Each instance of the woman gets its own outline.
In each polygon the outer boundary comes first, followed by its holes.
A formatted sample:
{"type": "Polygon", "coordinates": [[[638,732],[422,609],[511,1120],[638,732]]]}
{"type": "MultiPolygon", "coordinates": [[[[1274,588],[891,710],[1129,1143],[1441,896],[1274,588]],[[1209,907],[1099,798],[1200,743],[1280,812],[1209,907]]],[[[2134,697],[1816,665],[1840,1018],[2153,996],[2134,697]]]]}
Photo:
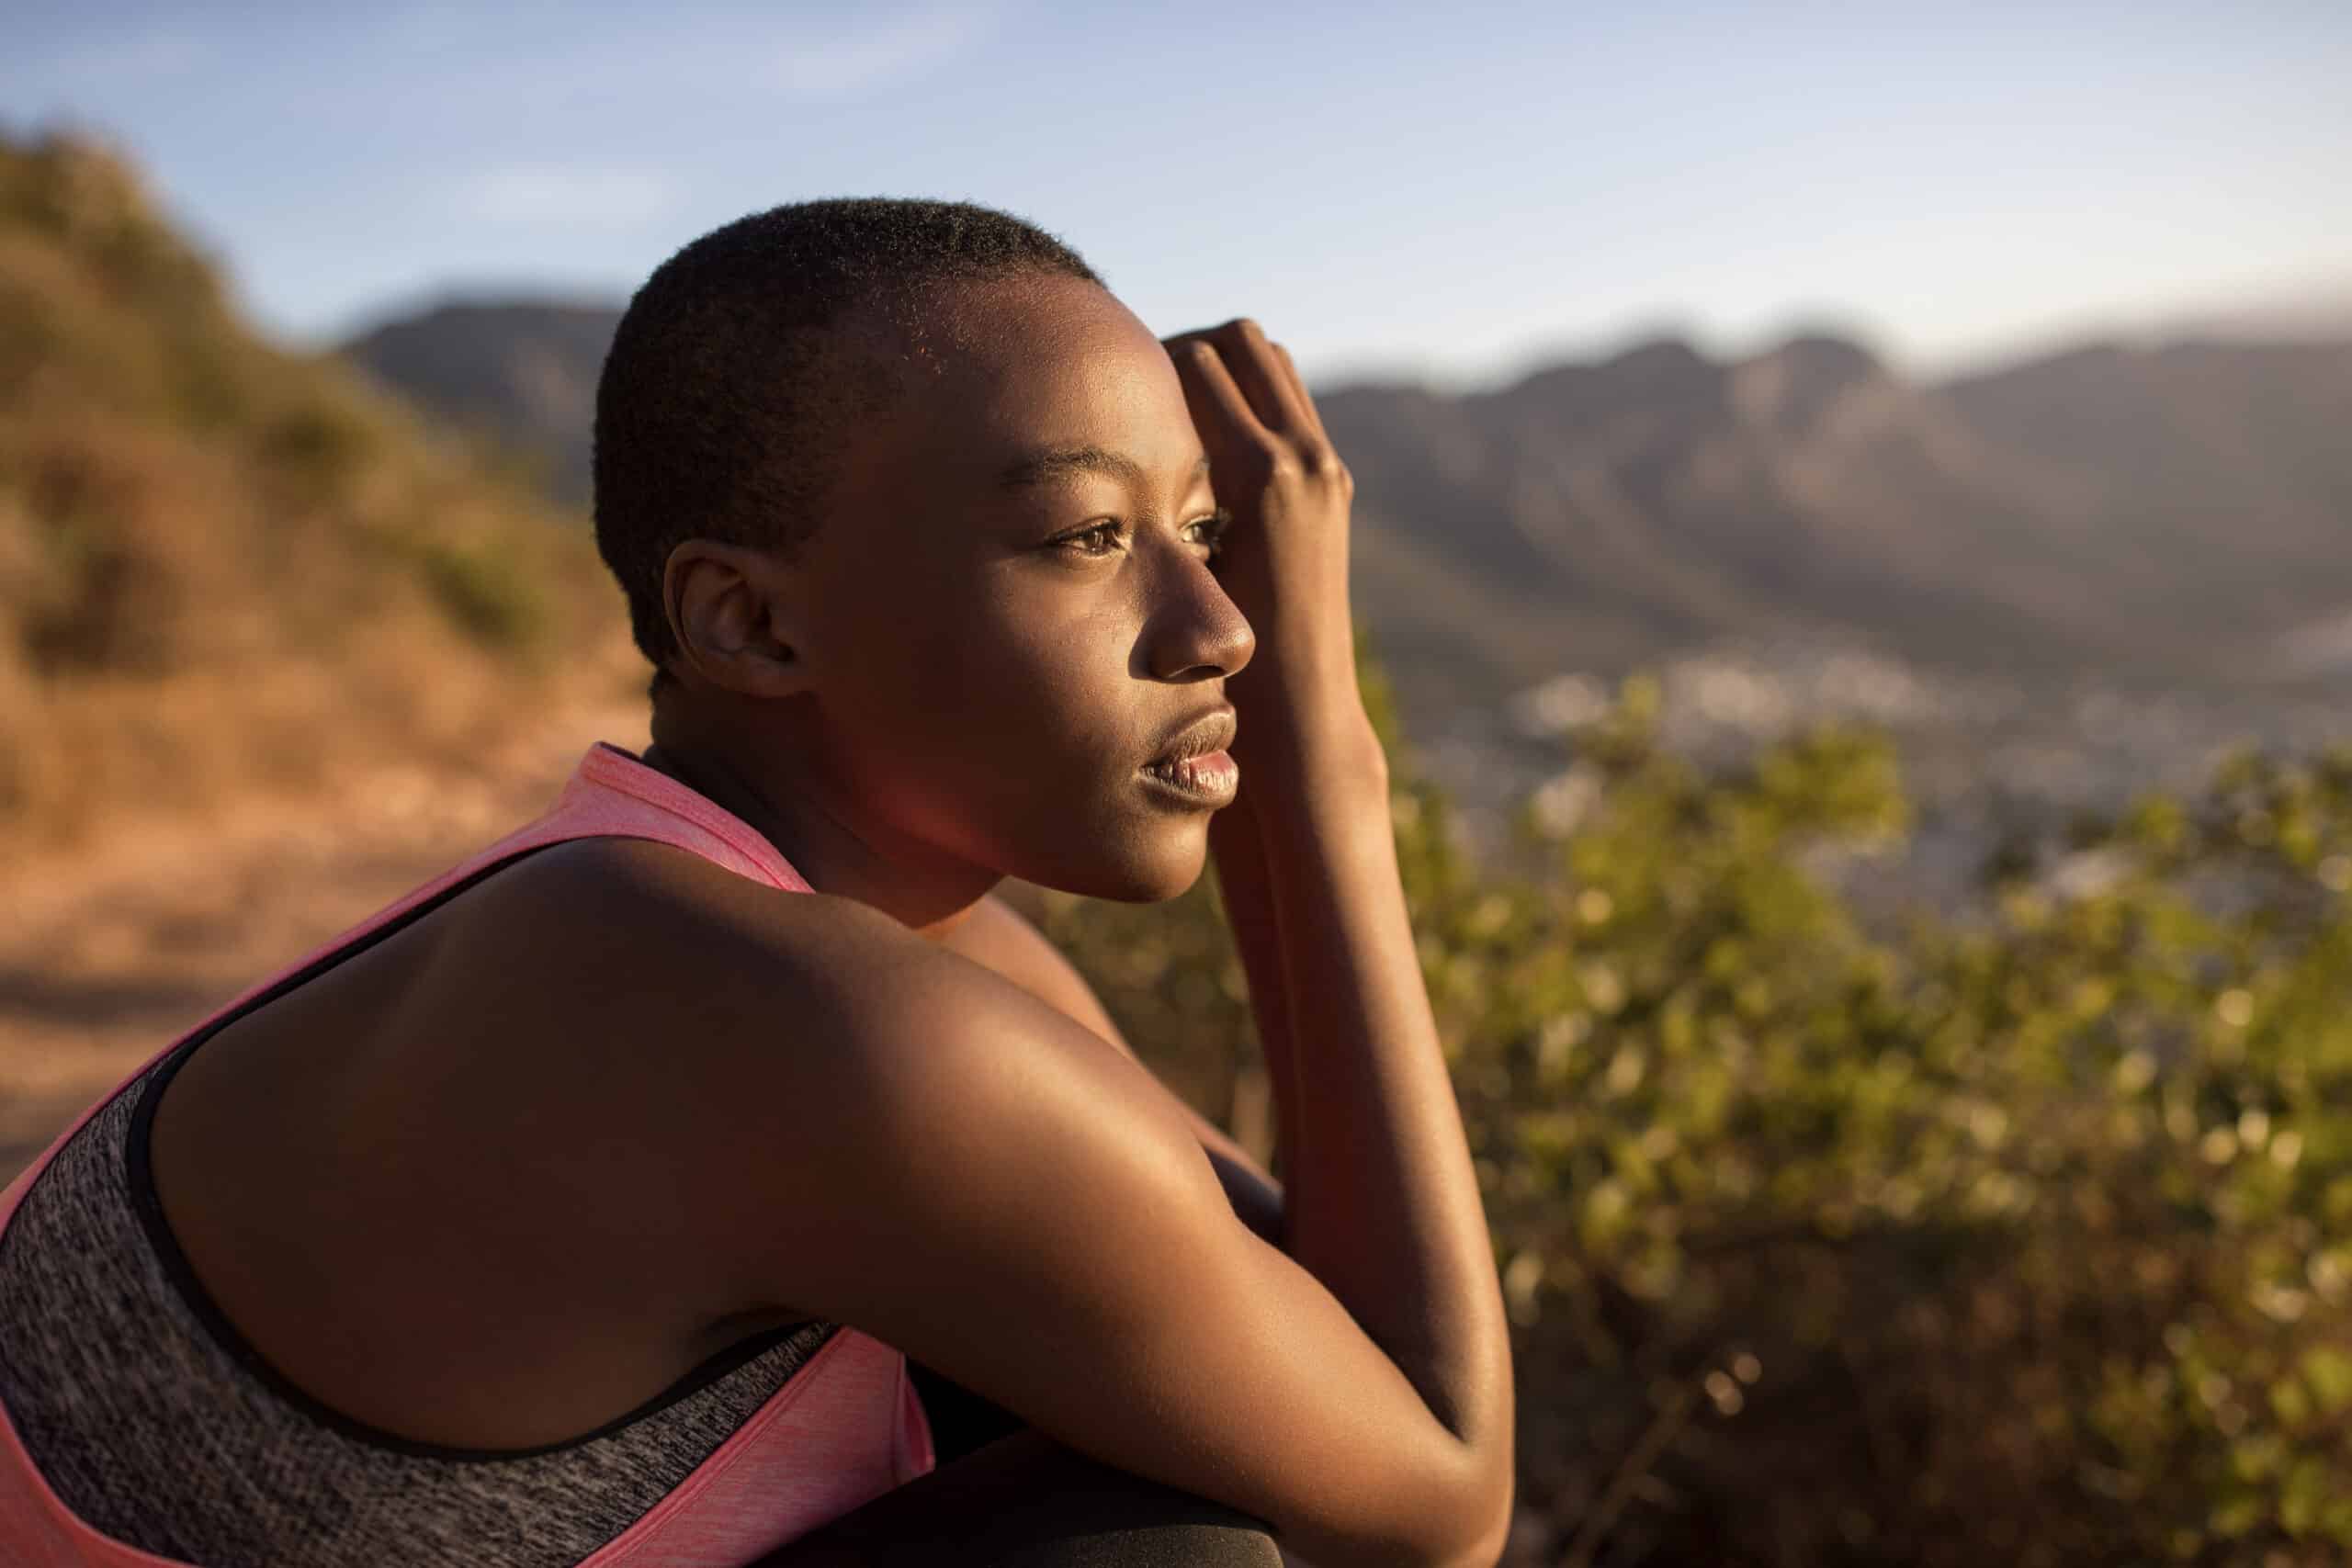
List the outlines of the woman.
{"type": "Polygon", "coordinates": [[[1159,342],[1067,247],[1015,219],[963,203],[815,202],[747,217],[686,246],[632,299],[599,384],[597,533],[656,673],[649,750],[592,746],[555,808],[222,1010],[102,1102],[14,1186],[0,1214],[0,1558],[35,1562],[531,1563],[1263,1561],[1267,1535],[1311,1562],[1492,1563],[1510,1513],[1513,1414],[1507,1338],[1479,1199],[1418,966],[1393,853],[1385,761],[1357,697],[1346,579],[1350,482],[1286,355],[1248,321],[1159,342]],[[1005,875],[1128,901],[1179,894],[1216,858],[1274,1081],[1284,1192],[1139,1067],[1082,980],[990,890],[1005,875]],[[941,1465],[908,1359],[1031,1428],[941,1465]]]}

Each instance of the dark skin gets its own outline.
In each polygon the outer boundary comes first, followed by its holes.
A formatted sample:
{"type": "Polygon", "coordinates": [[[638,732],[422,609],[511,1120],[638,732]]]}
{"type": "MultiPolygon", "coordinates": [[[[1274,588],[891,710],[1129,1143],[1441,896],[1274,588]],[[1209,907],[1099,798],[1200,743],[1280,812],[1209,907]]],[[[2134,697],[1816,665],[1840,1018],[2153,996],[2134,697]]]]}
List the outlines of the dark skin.
{"type": "Polygon", "coordinates": [[[791,557],[695,540],[672,555],[665,594],[679,648],[647,758],[765,834],[818,892],[782,895],[667,844],[595,838],[543,850],[223,1032],[175,1080],[154,1123],[155,1179],[189,1261],[232,1320],[295,1382],[355,1418],[431,1442],[494,1449],[553,1442],[601,1424],[758,1327],[817,1315],[853,1324],[1020,1416],[1065,1455],[1259,1520],[1314,1562],[1492,1563],[1510,1514],[1511,1440],[1509,1347],[1474,1176],[1416,961],[1388,829],[1386,767],[1356,694],[1346,590],[1348,481],[1287,356],[1248,321],[1161,343],[1107,292],[1076,278],[1028,278],[939,291],[919,345],[872,323],[875,344],[910,353],[909,389],[893,412],[851,434],[828,523],[791,557]],[[1191,886],[1215,853],[1274,1079],[1287,1193],[1142,1069],[1076,974],[990,891],[1006,875],[1107,897],[1163,899],[1191,886]],[[1222,809],[1159,789],[1142,768],[1181,727],[1231,706],[1241,796],[1222,809]]]}

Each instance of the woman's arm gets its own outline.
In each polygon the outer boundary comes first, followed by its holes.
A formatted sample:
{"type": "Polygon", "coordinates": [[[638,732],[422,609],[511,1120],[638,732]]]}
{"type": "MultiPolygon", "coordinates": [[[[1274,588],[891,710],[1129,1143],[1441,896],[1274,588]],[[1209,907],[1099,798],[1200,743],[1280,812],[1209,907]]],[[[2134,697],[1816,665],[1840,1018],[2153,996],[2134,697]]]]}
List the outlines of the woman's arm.
{"type": "Polygon", "coordinates": [[[1396,858],[1385,762],[1357,689],[1346,573],[1351,481],[1287,356],[1247,320],[1169,341],[1223,502],[1236,511],[1218,575],[1257,631],[1256,657],[1227,683],[1241,719],[1235,752],[1250,812],[1213,829],[1213,844],[1258,1008],[1278,1105],[1288,1252],[1331,1291],[1474,1457],[1489,1501],[1498,1551],[1510,1507],[1514,1417],[1508,1329],[1470,1155],[1419,969],[1396,858]]]}
{"type": "MultiPolygon", "coordinates": [[[[945,938],[943,944],[1005,976],[1102,1038],[1131,1059],[1141,1060],[1083,976],[1061,952],[1013,906],[991,894],[975,906],[970,915],[945,938]]],[[[1189,1105],[1176,1100],[1210,1161],[1238,1218],[1272,1246],[1283,1247],[1283,1200],[1281,1187],[1239,1144],[1189,1105]]],[[[1253,971],[1250,983],[1254,993],[1260,986],[1253,971]]],[[[1261,1032],[1267,1025],[1261,1007],[1261,1032]]]]}
{"type": "Polygon", "coordinates": [[[1267,791],[1256,823],[1268,897],[1250,918],[1273,926],[1258,968],[1278,968],[1287,1017],[1267,1043],[1283,1144],[1286,1250],[1326,1284],[1413,1382],[1440,1420],[1493,1463],[1499,1503],[1507,1498],[1512,1440],[1508,1334],[1468,1147],[1424,990],[1396,869],[1385,774],[1367,725],[1357,754],[1335,739],[1322,758],[1255,759],[1253,778],[1267,791]]]}
{"type": "MultiPolygon", "coordinates": [[[[1188,1122],[1141,1066],[1024,988],[851,899],[777,892],[699,858],[656,844],[540,878],[532,899],[580,924],[582,938],[541,951],[511,938],[545,921],[503,922],[514,969],[534,987],[595,998],[594,1012],[564,1042],[576,1121],[595,1147],[660,1148],[684,1248],[729,1258],[732,1295],[855,1325],[1090,1459],[1265,1522],[1281,1545],[1321,1567],[1492,1568],[1503,1523],[1487,1446],[1453,1429],[1331,1287],[1238,1221],[1188,1122]],[[660,992],[611,978],[642,971],[673,977],[660,992]]],[[[581,1202],[601,1199],[607,1160],[583,1163],[581,1202]]]]}
{"type": "MultiPolygon", "coordinates": [[[[1293,1081],[1286,989],[1283,976],[1274,909],[1259,824],[1252,801],[1246,789],[1242,796],[1211,820],[1210,840],[1223,904],[1246,976],[1258,1036],[1273,1094],[1276,1118],[1276,1162],[1287,1174],[1298,1146],[1296,1120],[1297,1094],[1293,1081]]],[[[1286,1213],[1278,1206],[1272,1217],[1277,1228],[1267,1239],[1288,1251],[1286,1213]]],[[[1280,1198],[1281,1188],[1261,1173],[1266,1187],[1280,1198]]]]}

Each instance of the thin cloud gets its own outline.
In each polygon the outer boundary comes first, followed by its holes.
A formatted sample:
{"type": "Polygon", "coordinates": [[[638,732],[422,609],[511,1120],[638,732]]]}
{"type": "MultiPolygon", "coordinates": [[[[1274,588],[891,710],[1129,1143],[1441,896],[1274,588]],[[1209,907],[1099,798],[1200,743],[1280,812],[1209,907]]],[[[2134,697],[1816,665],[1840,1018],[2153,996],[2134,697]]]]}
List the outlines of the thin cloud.
{"type": "Polygon", "coordinates": [[[658,172],[640,168],[548,165],[511,165],[485,171],[467,179],[458,189],[458,207],[469,216],[485,221],[523,225],[614,228],[633,226],[667,214],[681,205],[682,194],[673,181],[658,172]]]}
{"type": "Polygon", "coordinates": [[[775,73],[777,85],[788,96],[812,101],[850,98],[915,80],[952,62],[985,38],[998,25],[999,8],[989,5],[930,4],[844,35],[787,43],[775,73]]]}

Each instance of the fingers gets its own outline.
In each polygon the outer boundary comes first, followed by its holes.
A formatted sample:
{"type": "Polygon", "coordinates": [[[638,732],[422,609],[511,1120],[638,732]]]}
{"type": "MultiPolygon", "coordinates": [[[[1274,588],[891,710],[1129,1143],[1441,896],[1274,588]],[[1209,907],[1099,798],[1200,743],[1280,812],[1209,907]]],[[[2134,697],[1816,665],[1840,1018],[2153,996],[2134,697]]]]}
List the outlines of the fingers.
{"type": "Polygon", "coordinates": [[[1270,432],[1295,442],[1323,436],[1320,422],[1283,350],[1269,342],[1259,324],[1250,318],[1238,318],[1214,329],[1184,333],[1168,341],[1173,353],[1178,343],[1204,343],[1209,344],[1244,397],[1258,423],[1270,432]]]}
{"type": "Polygon", "coordinates": [[[1287,349],[1280,343],[1272,343],[1270,347],[1278,359],[1295,394],[1296,406],[1303,412],[1316,435],[1328,441],[1328,434],[1323,426],[1318,412],[1307,392],[1287,349]]]}
{"type": "Polygon", "coordinates": [[[1235,378],[1269,430],[1291,438],[1302,437],[1312,428],[1273,353],[1267,338],[1254,319],[1239,318],[1213,330],[1209,336],[1233,370],[1235,378]]]}
{"type": "Polygon", "coordinates": [[[1187,334],[1168,341],[1195,424],[1212,448],[1209,454],[1213,471],[1220,472],[1241,467],[1213,448],[1216,443],[1234,441],[1250,457],[1261,460],[1272,455],[1275,444],[1215,345],[1204,338],[1187,334]]]}

